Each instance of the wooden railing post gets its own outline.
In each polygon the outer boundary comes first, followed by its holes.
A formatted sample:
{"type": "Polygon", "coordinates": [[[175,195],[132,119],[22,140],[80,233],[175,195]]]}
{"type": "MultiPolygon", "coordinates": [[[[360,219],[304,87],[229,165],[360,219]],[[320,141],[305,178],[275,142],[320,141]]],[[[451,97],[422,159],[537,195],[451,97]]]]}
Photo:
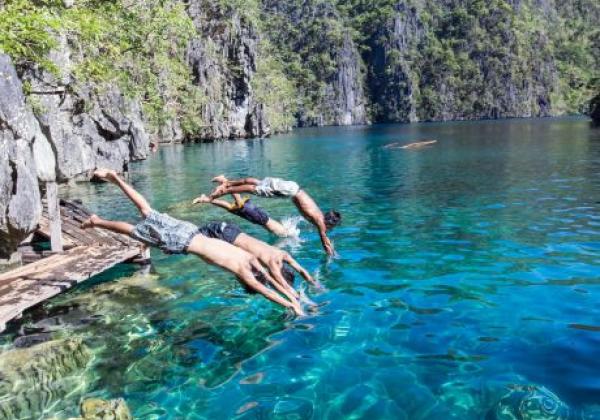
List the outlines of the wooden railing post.
{"type": "Polygon", "coordinates": [[[48,215],[50,232],[51,252],[63,252],[62,228],[61,223],[60,209],[58,195],[58,188],[56,182],[46,182],[46,194],[48,210],[48,215]]]}

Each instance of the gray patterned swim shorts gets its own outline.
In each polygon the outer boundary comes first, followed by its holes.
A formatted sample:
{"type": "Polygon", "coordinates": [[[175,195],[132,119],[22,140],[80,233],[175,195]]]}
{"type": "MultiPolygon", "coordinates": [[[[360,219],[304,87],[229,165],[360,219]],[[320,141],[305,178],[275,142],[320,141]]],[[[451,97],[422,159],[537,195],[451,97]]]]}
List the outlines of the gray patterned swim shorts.
{"type": "Polygon", "coordinates": [[[136,225],[131,234],[133,238],[142,242],[148,245],[158,247],[164,252],[170,254],[177,254],[186,253],[187,248],[191,241],[199,232],[197,226],[191,223],[176,219],[166,214],[151,210],[147,217],[136,225]]]}
{"type": "Polygon", "coordinates": [[[255,190],[256,195],[266,197],[294,197],[299,192],[300,188],[298,184],[293,181],[289,181],[278,178],[267,177],[260,181],[255,190]]]}

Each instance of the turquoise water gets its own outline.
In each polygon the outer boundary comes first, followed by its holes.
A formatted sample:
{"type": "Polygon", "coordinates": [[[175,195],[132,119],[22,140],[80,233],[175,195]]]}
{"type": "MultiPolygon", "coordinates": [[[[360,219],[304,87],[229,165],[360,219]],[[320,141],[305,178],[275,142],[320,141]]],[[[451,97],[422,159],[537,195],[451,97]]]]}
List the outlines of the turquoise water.
{"type": "MultiPolygon", "coordinates": [[[[246,231],[272,243],[278,242],[267,233],[216,208],[187,206],[194,196],[210,190],[212,175],[274,175],[298,181],[324,207],[342,211],[344,224],[331,234],[340,257],[327,261],[314,230],[300,223],[301,242],[282,244],[328,288],[325,292],[305,291],[319,306],[316,314],[296,320],[262,298],[245,295],[232,276],[189,256],[167,256],[153,251],[153,274],[139,274],[134,266],[122,265],[28,314],[21,325],[3,336],[6,349],[17,335],[46,328],[55,336],[81,336],[96,356],[81,375],[82,387],[47,410],[64,417],[75,413],[80,396],[124,397],[137,417],[162,419],[267,418],[303,419],[342,418],[447,419],[506,418],[497,413],[500,399],[517,386],[545,387],[570,407],[571,413],[594,413],[600,398],[600,134],[580,118],[309,129],[267,139],[162,148],[151,160],[131,165],[131,181],[158,209],[193,222],[216,219],[238,221],[246,231]],[[434,138],[438,143],[423,150],[394,150],[381,147],[392,141],[408,142],[434,138]]],[[[81,184],[68,191],[103,216],[134,221],[137,213],[112,185],[81,184]]],[[[294,206],[285,200],[263,199],[259,202],[277,219],[297,216],[294,206]]]]}

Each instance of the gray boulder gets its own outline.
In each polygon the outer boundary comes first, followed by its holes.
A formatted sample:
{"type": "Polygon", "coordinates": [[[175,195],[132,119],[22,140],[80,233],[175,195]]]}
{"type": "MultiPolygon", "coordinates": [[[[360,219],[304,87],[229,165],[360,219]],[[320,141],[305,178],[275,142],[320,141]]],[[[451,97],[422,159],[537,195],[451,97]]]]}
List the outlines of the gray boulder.
{"type": "Polygon", "coordinates": [[[48,153],[49,146],[33,114],[26,104],[21,83],[10,58],[0,53],[0,258],[4,259],[9,257],[17,246],[37,225],[41,212],[40,192],[38,185],[38,177],[43,180],[50,180],[54,178],[53,154],[43,157],[42,153],[48,153]],[[46,158],[51,162],[46,164],[46,158]]]}

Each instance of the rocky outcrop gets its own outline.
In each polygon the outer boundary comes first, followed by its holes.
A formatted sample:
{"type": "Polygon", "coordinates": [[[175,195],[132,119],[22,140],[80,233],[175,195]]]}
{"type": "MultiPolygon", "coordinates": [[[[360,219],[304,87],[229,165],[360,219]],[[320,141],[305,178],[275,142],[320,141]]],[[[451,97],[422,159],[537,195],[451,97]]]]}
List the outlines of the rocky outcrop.
{"type": "Polygon", "coordinates": [[[266,22],[270,27],[267,31],[278,50],[284,51],[291,48],[298,56],[299,62],[294,65],[303,69],[296,73],[293,69],[289,75],[296,83],[301,99],[297,116],[297,126],[348,125],[368,123],[367,107],[368,101],[365,95],[363,63],[350,29],[345,26],[343,18],[332,2],[313,0],[304,2],[272,0],[264,0],[263,6],[268,18],[266,22]]]}
{"type": "MultiPolygon", "coordinates": [[[[474,119],[545,116],[553,114],[551,96],[556,89],[558,70],[550,50],[550,39],[544,31],[537,31],[534,36],[520,32],[522,28],[516,26],[512,13],[530,13],[517,2],[513,5],[514,11],[500,10],[465,11],[460,1],[440,2],[415,2],[410,5],[400,1],[395,5],[392,14],[379,25],[375,24],[367,42],[368,48],[364,56],[369,71],[368,84],[375,120],[382,122],[440,121],[474,119]],[[532,50],[532,54],[522,55],[523,47],[532,50]],[[532,37],[524,41],[526,36],[532,37]]],[[[548,12],[547,21],[556,21],[556,17],[548,12]]]]}
{"type": "Polygon", "coordinates": [[[54,151],[57,180],[62,182],[77,177],[87,177],[95,167],[109,167],[120,172],[124,170],[130,160],[146,159],[150,141],[145,129],[139,105],[134,101],[126,99],[116,87],[95,86],[91,83],[76,84],[72,74],[72,52],[64,35],[60,40],[59,47],[50,54],[50,58],[61,73],[56,76],[35,68],[30,68],[24,72],[23,78],[31,87],[31,100],[35,105],[38,121],[54,151]]]}
{"type": "Polygon", "coordinates": [[[47,409],[78,388],[81,380],[78,376],[91,360],[91,352],[80,339],[63,339],[45,342],[31,347],[6,351],[0,354],[0,395],[4,396],[0,402],[0,418],[4,419],[27,418],[37,418],[47,409]]]}
{"type": "Polygon", "coordinates": [[[47,157],[52,155],[52,151],[33,114],[26,104],[21,82],[9,57],[0,53],[0,199],[0,258],[7,258],[14,250],[17,244],[29,234],[36,226],[41,213],[40,193],[37,179],[48,180],[54,179],[54,166],[48,163],[47,157]]]}
{"type": "Polygon", "coordinates": [[[360,55],[349,32],[344,32],[342,42],[333,48],[332,58],[336,64],[336,70],[332,76],[326,80],[325,96],[320,109],[321,113],[318,119],[319,125],[348,125],[365,124],[369,122],[366,109],[367,101],[364,91],[360,55]]]}
{"type": "Polygon", "coordinates": [[[259,38],[255,28],[235,10],[228,9],[222,4],[205,0],[194,0],[189,3],[188,12],[199,34],[189,45],[188,58],[196,84],[202,88],[207,99],[202,108],[203,125],[198,136],[199,140],[227,139],[266,136],[270,134],[270,126],[262,110],[262,105],[256,102],[252,90],[251,81],[256,71],[257,50],[259,38]]]}
{"type": "Polygon", "coordinates": [[[0,54],[0,166],[0,259],[7,259],[22,240],[36,228],[41,214],[41,192],[45,182],[52,181],[64,182],[76,177],[87,178],[95,167],[108,167],[120,171],[125,170],[129,161],[143,159],[147,156],[150,140],[146,132],[140,107],[136,102],[127,99],[114,87],[103,90],[91,84],[76,85],[71,74],[71,51],[65,37],[61,37],[58,48],[50,54],[50,59],[60,71],[60,75],[53,75],[36,67],[25,66],[21,74],[17,74],[14,64],[8,56],[0,54]],[[30,91],[27,100],[24,94],[24,82],[30,91]]]}
{"type": "Polygon", "coordinates": [[[413,53],[422,40],[423,32],[423,26],[417,9],[398,2],[395,8],[395,14],[384,25],[375,29],[368,42],[370,46],[366,58],[369,65],[369,86],[376,120],[383,122],[408,122],[417,120],[416,114],[418,105],[414,94],[418,89],[418,80],[414,76],[413,61],[414,63],[413,53]]]}

